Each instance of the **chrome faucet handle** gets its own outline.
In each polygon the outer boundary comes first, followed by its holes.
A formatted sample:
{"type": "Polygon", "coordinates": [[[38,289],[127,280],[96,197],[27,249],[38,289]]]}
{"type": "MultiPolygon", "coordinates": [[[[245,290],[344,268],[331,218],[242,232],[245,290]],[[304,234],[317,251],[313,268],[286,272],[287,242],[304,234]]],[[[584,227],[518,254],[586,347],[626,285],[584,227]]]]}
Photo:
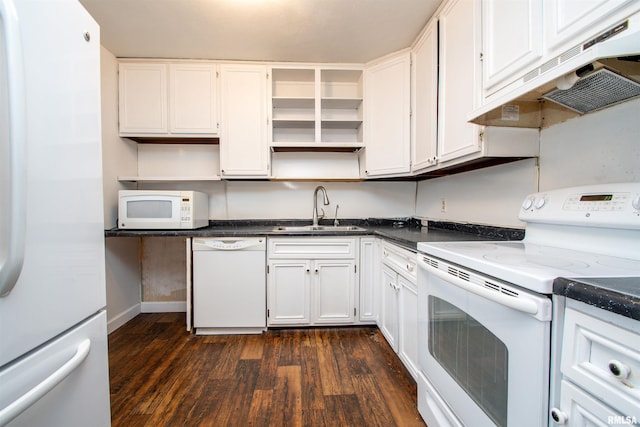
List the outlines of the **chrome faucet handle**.
{"type": "Polygon", "coordinates": [[[323,208],[321,206],[320,210],[321,212],[318,216],[318,220],[320,220],[324,219],[324,218],[326,214],[323,208]]]}
{"type": "Polygon", "coordinates": [[[339,205],[337,203],[336,205],[334,221],[334,226],[338,227],[337,226],[339,225],[338,214],[339,205]]]}

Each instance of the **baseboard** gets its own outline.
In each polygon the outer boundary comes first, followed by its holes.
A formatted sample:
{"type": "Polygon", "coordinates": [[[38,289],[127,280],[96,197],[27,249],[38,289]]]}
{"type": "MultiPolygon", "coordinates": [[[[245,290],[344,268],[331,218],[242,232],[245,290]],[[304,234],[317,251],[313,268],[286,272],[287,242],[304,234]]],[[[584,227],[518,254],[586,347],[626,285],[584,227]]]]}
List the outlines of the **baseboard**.
{"type": "Polygon", "coordinates": [[[109,334],[116,330],[125,324],[136,316],[141,313],[141,305],[142,304],[138,303],[126,310],[120,313],[111,319],[107,323],[107,333],[109,334]]]}
{"type": "Polygon", "coordinates": [[[186,301],[168,301],[164,302],[141,302],[141,313],[151,313],[174,312],[186,312],[186,301]]]}

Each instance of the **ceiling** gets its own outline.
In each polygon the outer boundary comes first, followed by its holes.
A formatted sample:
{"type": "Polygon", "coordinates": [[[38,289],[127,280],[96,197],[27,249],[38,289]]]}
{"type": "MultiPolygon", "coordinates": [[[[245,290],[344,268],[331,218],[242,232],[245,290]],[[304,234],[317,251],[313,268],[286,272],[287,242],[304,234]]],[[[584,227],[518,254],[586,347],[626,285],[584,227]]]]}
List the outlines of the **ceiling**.
{"type": "Polygon", "coordinates": [[[117,57],[241,60],[256,60],[278,62],[343,62],[364,63],[384,55],[410,46],[442,0],[79,0],[101,26],[101,44],[117,57]]]}

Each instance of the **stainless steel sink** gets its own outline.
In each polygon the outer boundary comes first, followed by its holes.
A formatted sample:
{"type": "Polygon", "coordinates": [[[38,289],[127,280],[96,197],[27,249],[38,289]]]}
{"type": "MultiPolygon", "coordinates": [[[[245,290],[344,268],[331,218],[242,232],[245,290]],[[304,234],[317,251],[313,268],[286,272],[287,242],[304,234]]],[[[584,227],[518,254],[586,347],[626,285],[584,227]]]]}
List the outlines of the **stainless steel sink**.
{"type": "Polygon", "coordinates": [[[305,226],[277,226],[272,229],[272,231],[277,232],[289,233],[302,232],[336,232],[359,231],[365,231],[365,229],[361,227],[349,225],[335,226],[319,226],[307,225],[305,226]]]}

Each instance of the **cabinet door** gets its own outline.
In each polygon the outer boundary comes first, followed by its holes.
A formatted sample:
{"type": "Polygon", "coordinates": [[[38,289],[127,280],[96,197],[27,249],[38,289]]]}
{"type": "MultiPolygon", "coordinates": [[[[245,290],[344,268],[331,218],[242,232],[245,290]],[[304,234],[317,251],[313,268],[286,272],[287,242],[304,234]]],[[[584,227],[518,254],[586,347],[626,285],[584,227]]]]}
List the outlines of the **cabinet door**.
{"type": "Polygon", "coordinates": [[[380,315],[380,320],[379,328],[391,347],[397,352],[398,350],[398,308],[399,288],[397,282],[397,274],[387,266],[383,266],[382,273],[382,285],[380,315]]]}
{"type": "Polygon", "coordinates": [[[171,64],[169,68],[170,74],[169,78],[170,86],[170,124],[169,128],[171,133],[202,134],[218,134],[217,89],[216,64],[171,64]]]}
{"type": "Polygon", "coordinates": [[[545,0],[544,4],[545,16],[545,25],[544,29],[545,37],[545,50],[548,55],[552,56],[563,53],[568,50],[616,24],[623,19],[640,9],[640,3],[636,0],[545,0]]]}
{"type": "Polygon", "coordinates": [[[411,145],[412,165],[412,172],[435,165],[437,158],[437,97],[438,75],[438,27],[435,20],[428,24],[424,33],[412,51],[412,112],[411,116],[412,128],[412,141],[411,145]]]}
{"type": "Polygon", "coordinates": [[[354,298],[356,279],[355,261],[351,260],[324,260],[320,261],[315,261],[313,267],[313,298],[315,302],[314,318],[313,323],[353,323],[355,318],[355,309],[354,298]]]}
{"type": "Polygon", "coordinates": [[[299,325],[310,324],[310,283],[311,277],[310,260],[277,260],[269,262],[268,279],[268,325],[289,325],[294,324],[299,325]]]}
{"type": "Polygon", "coordinates": [[[220,151],[221,175],[228,178],[237,177],[263,177],[268,175],[269,165],[269,159],[267,121],[267,79],[266,66],[258,65],[227,65],[220,65],[221,77],[221,130],[220,151]]]}
{"type": "Polygon", "coordinates": [[[487,96],[526,73],[531,66],[542,56],[542,0],[483,0],[482,4],[483,76],[483,93],[487,96]]]}
{"type": "Polygon", "coordinates": [[[576,386],[569,381],[563,380],[561,384],[561,405],[558,412],[560,412],[567,417],[566,425],[571,426],[590,426],[635,425],[638,421],[638,413],[628,414],[624,414],[608,406],[600,399],[595,398],[582,389],[576,386]]]}
{"type": "Polygon", "coordinates": [[[479,126],[468,123],[468,116],[478,104],[480,83],[478,74],[479,64],[479,42],[478,7],[478,1],[453,0],[443,10],[439,20],[440,24],[440,59],[438,130],[438,157],[440,163],[455,159],[480,151],[479,126]]]}
{"type": "Polygon", "coordinates": [[[168,111],[167,76],[167,65],[163,64],[139,63],[120,63],[119,68],[119,118],[120,134],[168,134],[168,126],[167,121],[168,111]]]}
{"type": "Polygon", "coordinates": [[[398,353],[405,366],[415,380],[417,380],[418,366],[418,297],[416,284],[409,281],[402,276],[398,276],[398,284],[400,288],[399,295],[399,311],[398,315],[399,321],[399,343],[398,353]]]}
{"type": "Polygon", "coordinates": [[[368,68],[365,72],[365,91],[364,95],[365,109],[365,152],[366,172],[367,176],[377,176],[410,172],[410,52],[404,52],[400,55],[394,56],[368,68]]]}
{"type": "Polygon", "coordinates": [[[361,238],[360,253],[359,303],[359,320],[363,322],[377,321],[378,311],[377,307],[378,301],[378,292],[381,272],[380,255],[380,247],[378,238],[361,238]]]}

